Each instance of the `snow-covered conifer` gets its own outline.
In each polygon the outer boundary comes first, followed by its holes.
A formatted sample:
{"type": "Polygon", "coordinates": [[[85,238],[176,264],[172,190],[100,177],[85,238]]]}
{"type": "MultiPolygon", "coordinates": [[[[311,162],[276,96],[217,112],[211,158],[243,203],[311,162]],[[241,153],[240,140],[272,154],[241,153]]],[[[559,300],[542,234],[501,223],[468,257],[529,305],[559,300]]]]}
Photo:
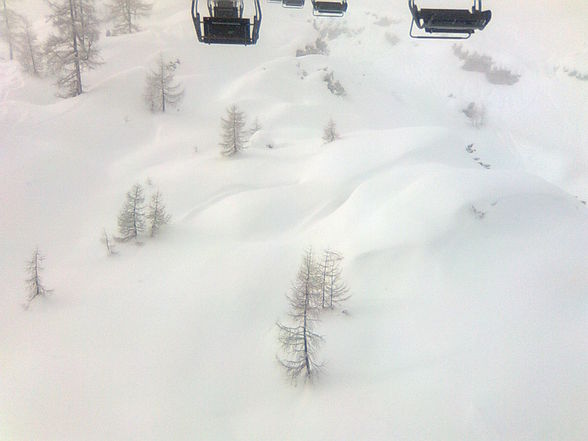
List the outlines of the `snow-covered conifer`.
{"type": "Polygon", "coordinates": [[[83,93],[82,78],[82,70],[91,69],[100,63],[99,58],[99,52],[95,45],[99,37],[98,22],[95,15],[94,0],[60,0],[55,2],[49,2],[51,13],[48,18],[58,32],[49,37],[45,45],[45,52],[46,62],[51,72],[57,75],[57,84],[60,91],[60,95],[66,97],[77,96],[83,93]]]}
{"type": "Polygon", "coordinates": [[[319,345],[324,339],[313,330],[318,319],[319,295],[317,288],[317,280],[316,267],[311,250],[307,250],[304,256],[296,278],[287,297],[290,305],[290,311],[291,327],[278,322],[279,338],[285,357],[279,359],[294,383],[300,375],[304,375],[305,379],[311,380],[322,365],[317,360],[317,353],[319,345]]]}
{"type": "Polygon", "coordinates": [[[340,136],[337,131],[336,126],[336,125],[333,119],[330,119],[327,125],[328,126],[325,126],[322,139],[326,142],[324,143],[330,143],[340,138],[340,136]]]}
{"type": "Polygon", "coordinates": [[[181,85],[175,81],[175,72],[180,62],[179,60],[166,62],[161,54],[155,66],[146,76],[145,100],[151,111],[156,112],[165,112],[168,106],[178,106],[184,95],[184,91],[181,85]]]}
{"type": "Polygon", "coordinates": [[[127,194],[126,197],[126,201],[119,215],[118,220],[119,231],[121,240],[126,241],[137,238],[139,234],[143,232],[145,228],[145,211],[144,202],[145,200],[143,187],[139,184],[135,184],[127,194]]]}
{"type": "Polygon", "coordinates": [[[148,16],[151,11],[153,4],[140,0],[112,0],[107,6],[109,10],[110,17],[114,22],[114,30],[115,34],[129,34],[140,30],[137,24],[138,19],[144,17],[148,16]]]}
{"type": "Polygon", "coordinates": [[[149,223],[150,233],[152,237],[156,235],[161,227],[169,222],[171,216],[167,214],[165,206],[163,202],[161,194],[158,189],[157,192],[152,195],[150,203],[146,217],[149,223]]]}
{"type": "Polygon", "coordinates": [[[220,144],[223,156],[232,156],[241,151],[245,148],[245,144],[247,140],[244,129],[246,124],[245,119],[245,114],[236,107],[238,106],[232,105],[227,111],[227,118],[221,118],[222,128],[222,140],[220,144]]]}
{"type": "Polygon", "coordinates": [[[40,274],[43,269],[42,264],[45,258],[40,252],[38,248],[36,248],[31,259],[27,264],[27,270],[28,278],[26,281],[28,289],[27,305],[34,299],[39,296],[44,296],[51,293],[53,290],[49,290],[43,285],[40,274]]]}

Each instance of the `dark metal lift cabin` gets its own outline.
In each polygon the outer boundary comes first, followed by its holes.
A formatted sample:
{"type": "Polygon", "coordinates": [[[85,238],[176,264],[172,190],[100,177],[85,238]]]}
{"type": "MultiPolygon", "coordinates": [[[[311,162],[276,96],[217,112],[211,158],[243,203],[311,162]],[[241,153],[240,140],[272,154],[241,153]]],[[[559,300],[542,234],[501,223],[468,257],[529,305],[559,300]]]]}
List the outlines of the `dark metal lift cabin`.
{"type": "Polygon", "coordinates": [[[255,44],[258,40],[262,14],[259,0],[252,0],[255,8],[255,13],[252,19],[248,18],[243,18],[244,5],[243,0],[207,0],[208,16],[201,17],[198,8],[198,0],[192,0],[192,17],[198,40],[203,43],[212,44],[226,44],[249,45],[255,44]]]}
{"type": "Polygon", "coordinates": [[[300,9],[304,7],[305,1],[306,0],[282,0],[282,6],[286,8],[291,8],[300,9]]]}
{"type": "Polygon", "coordinates": [[[313,15],[318,16],[341,17],[343,16],[347,9],[347,0],[338,0],[334,1],[330,0],[312,0],[313,10],[313,15]]]}
{"type": "Polygon", "coordinates": [[[426,8],[418,9],[414,0],[408,0],[409,7],[413,17],[410,29],[410,36],[414,38],[437,39],[467,39],[477,30],[483,30],[489,22],[491,18],[491,10],[482,11],[482,0],[474,0],[474,4],[471,10],[463,9],[438,9],[426,8]],[[415,24],[420,29],[425,31],[426,35],[417,35],[413,34],[413,28],[415,24]]]}

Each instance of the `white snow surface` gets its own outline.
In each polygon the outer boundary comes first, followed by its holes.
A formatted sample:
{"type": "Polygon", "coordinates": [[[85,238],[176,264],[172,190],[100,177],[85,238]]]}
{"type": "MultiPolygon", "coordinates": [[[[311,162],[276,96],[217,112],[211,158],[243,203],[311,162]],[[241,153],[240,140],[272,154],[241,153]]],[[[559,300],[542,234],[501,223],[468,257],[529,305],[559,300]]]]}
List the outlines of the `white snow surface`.
{"type": "MultiPolygon", "coordinates": [[[[571,71],[588,73],[588,4],[583,1],[486,1],[494,16],[487,28],[461,44],[462,50],[491,57],[495,66],[521,76],[513,86],[490,83],[484,73],[463,70],[451,43],[408,39],[410,15],[404,1],[351,0],[344,19],[313,19],[309,8],[291,11],[265,2],[259,43],[252,47],[205,46],[197,43],[185,0],[158,1],[139,34],[101,39],[103,65],[85,75],[86,94],[72,99],[57,99],[51,78],[33,79],[23,74],[2,45],[0,68],[0,440],[481,440],[588,440],[588,209],[582,201],[588,198],[588,82],[567,74],[571,71]],[[276,359],[278,348],[275,322],[287,318],[286,295],[306,247],[338,249],[345,256],[343,272],[352,294],[344,309],[323,314],[318,330],[326,339],[319,353],[326,369],[313,384],[290,385],[276,359]],[[104,228],[113,234],[125,194],[134,183],[161,190],[173,219],[158,238],[142,238],[143,245],[118,244],[118,256],[107,257],[99,238],[104,228]],[[181,108],[165,114],[150,114],[142,99],[146,71],[160,53],[181,61],[177,76],[187,91],[181,108]],[[220,156],[220,118],[233,103],[264,125],[241,154],[231,159],[220,156]],[[36,245],[46,255],[44,281],[54,292],[50,297],[37,299],[25,310],[25,267],[36,245]],[[462,111],[472,101],[486,108],[485,126],[474,129],[462,111]],[[322,31],[331,53],[296,57],[296,50],[314,42],[322,31]],[[342,139],[324,146],[322,129],[332,116],[342,139]],[[346,97],[331,95],[323,80],[326,70],[344,85],[346,97]]],[[[47,35],[46,5],[27,0],[17,6],[31,16],[41,35],[47,35]]]]}

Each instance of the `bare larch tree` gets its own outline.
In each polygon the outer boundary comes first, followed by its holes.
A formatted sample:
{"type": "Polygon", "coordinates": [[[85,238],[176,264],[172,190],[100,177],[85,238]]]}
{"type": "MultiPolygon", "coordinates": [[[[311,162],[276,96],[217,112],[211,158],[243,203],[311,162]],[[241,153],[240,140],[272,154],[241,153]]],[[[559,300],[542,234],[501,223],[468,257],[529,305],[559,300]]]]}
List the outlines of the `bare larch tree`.
{"type": "Polygon", "coordinates": [[[55,2],[49,2],[51,13],[48,18],[58,32],[49,37],[45,45],[45,53],[47,65],[51,72],[57,75],[57,83],[61,96],[66,97],[78,96],[83,93],[82,78],[82,71],[93,68],[100,64],[99,57],[99,52],[95,45],[99,37],[98,24],[95,13],[94,0],[62,0],[55,2]]]}
{"type": "Polygon", "coordinates": [[[36,248],[31,259],[27,264],[27,270],[28,278],[26,281],[28,289],[27,304],[29,304],[34,299],[39,296],[44,296],[51,293],[53,291],[47,289],[43,284],[41,278],[41,272],[43,269],[42,264],[45,258],[40,252],[38,248],[36,248]]]}
{"type": "Polygon", "coordinates": [[[144,202],[145,200],[143,187],[139,184],[135,184],[127,194],[126,197],[126,201],[118,217],[118,223],[120,236],[120,240],[125,241],[137,238],[139,234],[143,232],[145,228],[145,213],[144,202]]]}
{"type": "Polygon", "coordinates": [[[15,47],[18,59],[24,71],[30,74],[37,76],[43,71],[43,56],[40,44],[38,43],[37,36],[31,25],[29,20],[25,17],[22,17],[22,25],[20,30],[17,34],[15,42],[15,47]]]}
{"type": "Polygon", "coordinates": [[[167,214],[165,206],[162,199],[162,195],[158,189],[152,196],[146,217],[149,223],[151,237],[154,237],[159,231],[161,227],[169,222],[172,217],[168,214],[167,214]]]}
{"type": "Polygon", "coordinates": [[[340,138],[340,136],[337,131],[336,126],[336,125],[333,119],[330,119],[324,129],[322,138],[325,143],[330,143],[340,138]]]}
{"type": "Polygon", "coordinates": [[[137,24],[138,19],[149,15],[153,5],[149,3],[139,0],[112,0],[107,6],[109,10],[110,17],[114,22],[114,34],[129,34],[140,30],[137,24]]]}
{"type": "Polygon", "coordinates": [[[18,27],[19,15],[7,6],[7,0],[2,0],[2,9],[0,12],[0,20],[1,18],[0,27],[0,34],[5,41],[8,45],[9,49],[9,59],[13,61],[14,53],[14,48],[17,29],[18,27]]]}
{"type": "Polygon", "coordinates": [[[246,124],[245,119],[245,114],[236,107],[238,106],[232,105],[227,111],[227,118],[221,118],[222,132],[222,140],[220,144],[222,150],[221,153],[225,156],[232,156],[244,149],[247,138],[244,129],[246,124]]]}
{"type": "Polygon", "coordinates": [[[179,60],[166,62],[161,54],[154,69],[150,70],[147,75],[146,79],[145,100],[147,104],[153,112],[165,112],[168,106],[178,106],[184,95],[184,91],[181,84],[175,82],[175,72],[180,62],[179,60]]]}
{"type": "Polygon", "coordinates": [[[306,380],[312,380],[313,376],[320,370],[321,365],[317,360],[317,350],[323,338],[314,331],[314,326],[318,320],[319,296],[317,288],[317,280],[316,267],[311,250],[307,250],[304,256],[296,278],[287,297],[290,305],[289,316],[293,326],[288,326],[278,322],[279,334],[279,340],[286,358],[278,358],[280,362],[285,368],[294,383],[300,375],[304,375],[306,380]]]}
{"type": "Polygon", "coordinates": [[[341,303],[349,298],[348,292],[348,288],[344,282],[342,276],[341,264],[343,257],[340,253],[328,249],[324,251],[321,261],[318,265],[319,281],[319,287],[321,298],[321,308],[332,308],[336,305],[341,303]]]}

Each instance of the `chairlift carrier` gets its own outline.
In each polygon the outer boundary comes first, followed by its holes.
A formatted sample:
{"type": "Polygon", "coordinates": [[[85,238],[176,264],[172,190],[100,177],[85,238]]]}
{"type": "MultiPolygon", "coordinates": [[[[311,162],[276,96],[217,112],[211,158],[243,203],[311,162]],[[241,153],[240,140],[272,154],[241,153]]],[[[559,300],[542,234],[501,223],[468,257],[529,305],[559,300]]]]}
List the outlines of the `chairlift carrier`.
{"type": "Polygon", "coordinates": [[[300,9],[304,7],[305,1],[306,0],[282,0],[282,6],[286,8],[300,9]]]}
{"type": "Polygon", "coordinates": [[[414,0],[408,0],[409,7],[413,17],[410,29],[410,36],[414,38],[437,39],[467,39],[477,30],[483,30],[489,22],[491,18],[491,10],[482,11],[482,0],[474,0],[474,4],[471,10],[463,9],[440,9],[426,8],[418,9],[414,0]],[[415,24],[419,29],[423,29],[426,33],[432,35],[417,35],[413,34],[413,28],[415,24]]]}
{"type": "Polygon", "coordinates": [[[313,15],[318,16],[341,17],[343,16],[347,9],[347,0],[338,0],[334,1],[330,0],[312,0],[313,10],[313,15]]]}
{"type": "Polygon", "coordinates": [[[207,0],[208,16],[201,17],[198,8],[198,0],[192,0],[192,17],[198,40],[203,43],[212,44],[235,44],[248,45],[255,44],[258,40],[262,14],[259,0],[250,0],[254,3],[255,9],[255,14],[252,19],[243,17],[244,4],[243,0],[207,0]]]}

